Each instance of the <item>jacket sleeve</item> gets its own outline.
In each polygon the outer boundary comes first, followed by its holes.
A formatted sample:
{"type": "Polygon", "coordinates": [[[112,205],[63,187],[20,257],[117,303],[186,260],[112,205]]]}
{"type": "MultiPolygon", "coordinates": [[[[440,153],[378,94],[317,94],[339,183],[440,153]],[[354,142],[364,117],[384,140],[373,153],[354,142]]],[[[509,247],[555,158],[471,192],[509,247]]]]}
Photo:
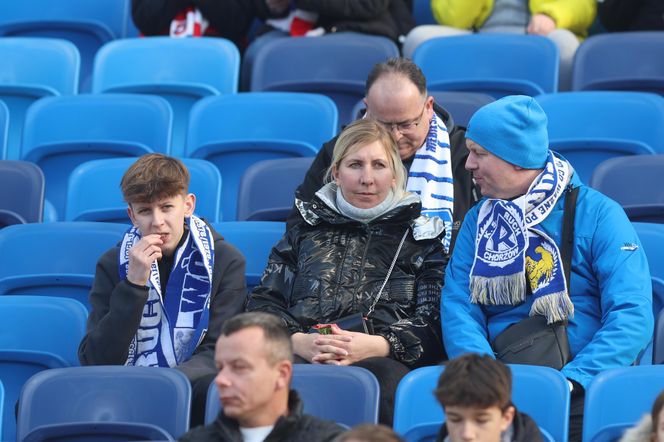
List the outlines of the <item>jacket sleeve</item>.
{"type": "MultiPolygon", "coordinates": [[[[336,137],[324,144],[317,154],[305,176],[304,180],[298,187],[295,192],[295,197],[304,201],[310,201],[318,190],[323,186],[325,175],[332,162],[332,154],[337,139],[336,137]]],[[[297,224],[303,221],[298,210],[294,205],[287,219],[287,223],[286,230],[288,231],[297,224]]]]}
{"type": "Polygon", "coordinates": [[[304,10],[318,13],[328,19],[345,19],[362,20],[374,18],[384,13],[388,8],[389,4],[389,0],[298,0],[296,3],[297,7],[304,10]]]}
{"type": "Polygon", "coordinates": [[[178,12],[188,7],[193,5],[193,1],[189,0],[132,0],[132,16],[134,23],[143,35],[156,35],[163,34],[168,28],[171,22],[178,12]]]}
{"type": "Polygon", "coordinates": [[[463,29],[470,29],[480,27],[490,13],[490,6],[491,2],[488,0],[431,0],[431,6],[434,17],[438,24],[463,29]]]}
{"type": "Polygon", "coordinates": [[[397,360],[412,368],[419,366],[438,364],[444,357],[442,341],[440,333],[440,305],[441,291],[445,267],[447,259],[439,239],[433,239],[430,247],[419,274],[416,280],[416,299],[415,316],[403,319],[389,326],[387,333],[383,334],[389,343],[391,356],[397,360]]]}
{"type": "Polygon", "coordinates": [[[597,12],[601,20],[602,25],[610,32],[626,31],[630,30],[628,25],[633,21],[646,0],[605,0],[597,3],[597,12]]]}
{"type": "Polygon", "coordinates": [[[545,14],[551,17],[556,23],[556,28],[567,29],[577,35],[582,36],[587,35],[588,28],[592,25],[596,15],[596,0],[530,0],[531,14],[545,14]]]}
{"type": "MultiPolygon", "coordinates": [[[[581,255],[580,261],[592,264],[592,271],[596,278],[599,297],[601,327],[590,340],[561,371],[565,376],[576,381],[585,388],[593,377],[604,370],[616,367],[631,365],[652,337],[654,322],[652,311],[652,292],[651,281],[646,257],[637,235],[623,210],[613,201],[603,204],[596,221],[594,234],[590,240],[590,249],[581,255]],[[625,244],[636,244],[638,248],[633,250],[625,244]]],[[[580,244],[575,242],[575,254],[579,252],[580,244]]]]}
{"type": "Polygon", "coordinates": [[[447,354],[450,359],[469,352],[474,352],[494,356],[488,340],[487,319],[481,307],[469,301],[469,281],[472,264],[474,259],[477,216],[479,205],[468,212],[456,240],[454,251],[446,269],[445,284],[442,292],[441,307],[441,315],[443,338],[447,354]]]}
{"type": "Polygon", "coordinates": [[[215,344],[221,333],[222,326],[227,319],[243,311],[247,296],[245,277],[245,259],[237,249],[226,241],[218,240],[215,244],[215,265],[213,278],[218,278],[218,282],[212,284],[217,287],[211,299],[208,329],[205,337],[189,360],[177,366],[192,381],[212,372],[216,372],[214,361],[215,344]]]}
{"type": "Polygon", "coordinates": [[[117,260],[117,248],[106,252],[100,259],[97,264],[95,276],[89,299],[92,307],[88,317],[86,334],[79,345],[78,354],[81,365],[120,365],[125,363],[128,355],[129,344],[135,335],[142,317],[143,309],[148,297],[148,288],[135,286],[124,280],[119,280],[117,260]]]}
{"type": "Polygon", "coordinates": [[[287,232],[284,236],[273,248],[269,257],[267,266],[262,276],[260,284],[253,289],[247,304],[246,311],[260,311],[277,315],[282,319],[291,333],[300,332],[306,332],[299,323],[290,313],[288,309],[290,296],[292,291],[292,285],[297,269],[297,254],[295,242],[299,234],[299,228],[295,227],[287,232]]]}

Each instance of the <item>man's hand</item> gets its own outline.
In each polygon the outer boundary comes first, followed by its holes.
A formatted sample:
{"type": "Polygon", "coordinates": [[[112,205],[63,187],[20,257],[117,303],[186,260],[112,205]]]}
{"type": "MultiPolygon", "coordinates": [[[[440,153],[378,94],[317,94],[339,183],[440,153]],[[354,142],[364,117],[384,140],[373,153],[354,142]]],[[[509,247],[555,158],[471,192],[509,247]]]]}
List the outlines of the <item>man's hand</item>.
{"type": "Polygon", "coordinates": [[[531,17],[531,19],[526,31],[530,34],[545,36],[547,35],[556,29],[556,24],[554,20],[549,16],[544,14],[536,14],[531,17]]]}
{"type": "Polygon", "coordinates": [[[129,251],[129,255],[127,277],[128,281],[136,285],[146,286],[149,278],[151,265],[155,261],[161,259],[162,255],[161,246],[163,243],[159,234],[151,234],[141,238],[129,251]]]}

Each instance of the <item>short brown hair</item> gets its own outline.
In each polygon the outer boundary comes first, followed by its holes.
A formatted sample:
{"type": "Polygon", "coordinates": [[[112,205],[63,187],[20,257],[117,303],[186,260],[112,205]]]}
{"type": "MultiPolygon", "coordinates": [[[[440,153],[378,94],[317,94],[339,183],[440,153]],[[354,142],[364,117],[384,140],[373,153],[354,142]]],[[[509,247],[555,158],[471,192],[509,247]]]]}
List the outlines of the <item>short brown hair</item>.
{"type": "Polygon", "coordinates": [[[512,378],[510,369],[503,363],[488,356],[470,353],[448,361],[443,372],[440,377],[434,394],[443,407],[452,406],[487,408],[496,406],[505,411],[511,404],[512,378]]]}
{"type": "Polygon", "coordinates": [[[293,361],[293,350],[290,333],[283,321],[278,316],[268,313],[254,311],[241,313],[230,318],[222,325],[221,336],[229,336],[241,330],[252,327],[260,328],[263,331],[265,346],[267,353],[267,360],[273,365],[283,360],[293,361]]]}
{"type": "Polygon", "coordinates": [[[162,199],[187,194],[190,180],[189,172],[182,162],[176,158],[157,153],[150,153],[142,156],[130,166],[123,176],[120,185],[124,199],[128,204],[135,203],[150,203],[162,199]]]}
{"type": "Polygon", "coordinates": [[[373,442],[403,442],[403,440],[396,432],[386,425],[378,424],[362,424],[354,427],[338,436],[333,442],[348,442],[352,441],[373,442]]]}

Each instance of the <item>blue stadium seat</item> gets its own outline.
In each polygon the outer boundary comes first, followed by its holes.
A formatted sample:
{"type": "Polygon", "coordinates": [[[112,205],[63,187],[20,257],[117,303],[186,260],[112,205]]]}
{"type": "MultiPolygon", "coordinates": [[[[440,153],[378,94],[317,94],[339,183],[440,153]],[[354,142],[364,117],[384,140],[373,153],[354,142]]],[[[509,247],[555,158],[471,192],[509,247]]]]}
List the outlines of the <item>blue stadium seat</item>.
{"type": "Polygon", "coordinates": [[[172,120],[172,112],[167,102],[159,97],[124,94],[93,95],[88,94],[66,97],[53,97],[41,100],[29,108],[25,120],[25,128],[20,159],[33,162],[41,167],[46,178],[46,198],[55,209],[57,220],[64,220],[68,178],[71,172],[76,166],[86,161],[104,158],[138,156],[151,152],[168,153],[172,120]]]}
{"type": "Polygon", "coordinates": [[[664,309],[662,309],[656,317],[655,324],[655,328],[653,336],[653,344],[652,363],[655,365],[660,365],[664,364],[664,309]]]}
{"type": "Polygon", "coordinates": [[[0,196],[0,228],[12,224],[33,223],[42,221],[45,188],[44,181],[44,175],[38,166],[30,162],[7,160],[0,160],[0,196]]]}
{"type": "Polygon", "coordinates": [[[582,42],[575,55],[572,78],[572,90],[616,90],[654,92],[664,96],[664,57],[662,57],[662,48],[664,44],[664,32],[625,32],[623,33],[606,33],[592,36],[582,42]]]}
{"type": "Polygon", "coordinates": [[[238,221],[285,221],[293,206],[295,189],[302,182],[313,160],[311,157],[302,157],[260,161],[248,167],[243,175],[239,185],[237,215],[238,221]]]}
{"type": "Polygon", "coordinates": [[[6,3],[0,16],[0,37],[35,37],[58,38],[71,41],[77,48],[81,56],[80,91],[89,93],[93,58],[97,50],[108,41],[125,37],[127,28],[131,23],[131,0],[59,0],[55,2],[48,0],[24,0],[6,3]]]}
{"type": "Polygon", "coordinates": [[[467,127],[469,121],[472,116],[477,110],[485,105],[495,101],[493,97],[487,94],[474,92],[448,91],[429,91],[429,94],[433,96],[436,102],[448,111],[451,115],[456,125],[467,127]]]}
{"type": "Polygon", "coordinates": [[[236,221],[234,222],[226,222],[214,223],[213,226],[228,242],[240,250],[246,260],[246,268],[245,272],[247,287],[249,291],[260,283],[260,279],[267,264],[269,255],[272,248],[283,236],[285,232],[285,223],[281,222],[261,221],[236,221]]]}
{"type": "MultiPolygon", "coordinates": [[[[513,377],[512,399],[519,411],[524,412],[533,418],[542,429],[556,441],[566,442],[568,437],[568,428],[570,393],[566,378],[559,372],[548,367],[517,365],[510,365],[513,377]],[[537,395],[533,395],[533,391],[538,391],[537,395]]],[[[402,379],[397,390],[395,401],[394,424],[395,431],[404,434],[416,426],[428,426],[413,432],[419,437],[426,436],[434,425],[441,426],[445,419],[442,408],[432,393],[445,366],[440,365],[415,369],[402,379]]],[[[413,434],[413,440],[417,440],[413,434]]]]}
{"type": "Polygon", "coordinates": [[[664,154],[658,155],[644,155],[628,156],[612,158],[602,162],[595,168],[590,182],[590,186],[603,193],[621,204],[631,221],[664,223],[664,187],[656,183],[664,183],[664,154]]]}
{"type": "Polygon", "coordinates": [[[0,315],[3,319],[2,332],[0,332],[0,377],[5,388],[2,441],[15,440],[15,405],[22,387],[27,379],[36,373],[46,369],[78,365],[77,348],[85,332],[88,310],[78,301],[68,298],[36,296],[0,296],[0,315]]]}
{"type": "MultiPolygon", "coordinates": [[[[304,404],[304,412],[322,419],[333,421],[348,427],[364,423],[378,423],[379,387],[376,377],[368,370],[360,367],[346,366],[332,366],[316,364],[294,364],[291,384],[291,388],[298,392],[304,404]]],[[[221,410],[221,405],[214,380],[210,385],[207,398],[205,418],[206,425],[215,420],[221,410]]]]}
{"type": "Polygon", "coordinates": [[[20,38],[2,37],[0,41],[0,85],[0,98],[9,109],[9,119],[7,141],[7,147],[4,158],[12,160],[20,159],[20,148],[26,109],[35,101],[42,97],[77,94],[80,65],[80,56],[74,44],[64,40],[41,38],[20,38]]]}
{"type": "Polygon", "coordinates": [[[9,126],[9,111],[5,103],[0,99],[0,160],[6,159],[7,153],[7,142],[9,126]]]}
{"type": "Polygon", "coordinates": [[[206,98],[195,104],[191,111],[185,157],[208,159],[219,168],[223,181],[221,219],[226,222],[236,220],[237,200],[240,180],[247,167],[258,161],[269,159],[315,156],[322,144],[334,136],[337,125],[337,109],[329,98],[317,94],[295,93],[245,93],[206,98]]]}
{"type": "Polygon", "coordinates": [[[649,412],[656,397],[664,388],[664,365],[651,365],[649,366],[632,366],[612,369],[601,372],[591,381],[586,390],[584,410],[583,437],[583,442],[593,442],[601,430],[612,425],[611,433],[614,437],[620,430],[633,426],[641,418],[643,414],[649,412]]]}
{"type": "Polygon", "coordinates": [[[285,91],[310,92],[324,94],[333,99],[339,111],[339,124],[344,125],[354,120],[352,110],[355,103],[365,95],[365,84],[368,73],[375,64],[400,55],[396,45],[386,37],[352,33],[337,33],[318,38],[278,38],[265,44],[256,54],[250,73],[250,91],[285,91]]]}
{"type": "Polygon", "coordinates": [[[220,38],[188,38],[178,39],[167,37],[147,37],[143,38],[118,40],[104,45],[98,52],[94,63],[92,91],[96,93],[125,92],[158,95],[168,100],[174,112],[173,136],[170,150],[173,155],[179,156],[183,155],[190,109],[195,102],[205,96],[237,93],[238,84],[240,57],[237,47],[230,41],[220,38]]]}
{"type": "Polygon", "coordinates": [[[21,395],[17,425],[18,440],[22,440],[33,432],[44,434],[67,434],[66,427],[80,428],[84,424],[83,429],[101,425],[114,424],[128,428],[147,424],[162,429],[174,439],[187,432],[189,425],[191,390],[190,383],[184,374],[176,369],[166,368],[123,366],[90,366],[55,369],[41,372],[34,376],[26,383],[21,395]]]}
{"type": "Polygon", "coordinates": [[[650,223],[634,222],[633,225],[638,235],[646,254],[650,270],[651,277],[664,280],[664,225],[660,224],[650,223]]]}
{"type": "Polygon", "coordinates": [[[653,94],[633,92],[597,91],[593,92],[572,92],[544,95],[536,97],[548,117],[549,142],[552,149],[559,152],[569,160],[584,183],[589,182],[594,168],[603,161],[617,156],[664,153],[664,125],[652,124],[652,121],[664,121],[664,98],[653,94]],[[616,124],[616,115],[620,115],[620,123],[616,124]]]}
{"type": "MultiPolygon", "coordinates": [[[[127,204],[123,199],[119,184],[124,173],[136,160],[136,158],[113,158],[85,162],[76,167],[71,173],[67,190],[65,221],[95,221],[125,223],[130,223],[127,213],[127,204]]],[[[206,160],[185,158],[181,160],[190,172],[190,182],[189,191],[196,195],[195,214],[211,222],[217,222],[220,206],[222,182],[220,174],[216,166],[206,160]]]]}
{"type": "Polygon", "coordinates": [[[429,91],[465,91],[485,93],[497,98],[508,95],[519,94],[533,96],[540,94],[556,92],[558,83],[559,55],[556,45],[548,38],[530,35],[494,34],[474,34],[468,35],[432,38],[419,45],[413,54],[413,60],[422,70],[426,78],[429,91]],[[448,63],[451,59],[459,62],[448,63]]]}
{"type": "Polygon", "coordinates": [[[121,224],[82,222],[57,222],[13,225],[0,229],[0,295],[32,295],[59,296],[73,298],[88,306],[88,296],[94,277],[97,260],[106,251],[117,244],[129,226],[121,224]]]}

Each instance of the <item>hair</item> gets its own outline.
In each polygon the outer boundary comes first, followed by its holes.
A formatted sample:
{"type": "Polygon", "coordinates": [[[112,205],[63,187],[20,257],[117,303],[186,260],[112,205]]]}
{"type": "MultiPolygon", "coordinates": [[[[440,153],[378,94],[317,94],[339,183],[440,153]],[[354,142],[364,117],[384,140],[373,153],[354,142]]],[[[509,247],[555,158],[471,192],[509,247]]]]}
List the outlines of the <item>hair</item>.
{"type": "Polygon", "coordinates": [[[378,424],[361,424],[339,435],[333,442],[348,442],[352,441],[373,442],[402,442],[404,441],[396,432],[386,425],[378,424]]]}
{"type": "Polygon", "coordinates": [[[390,130],[386,128],[383,124],[371,119],[360,119],[353,122],[346,127],[339,136],[335,144],[333,153],[332,162],[326,174],[325,181],[330,182],[333,169],[338,169],[344,158],[366,145],[377,141],[383,146],[387,155],[389,167],[394,173],[396,184],[395,192],[399,195],[405,191],[406,179],[407,174],[399,155],[396,141],[390,130]]]}
{"type": "Polygon", "coordinates": [[[245,312],[232,317],[226,321],[222,327],[221,336],[229,336],[241,330],[252,327],[260,328],[263,332],[268,362],[273,365],[284,360],[293,361],[293,348],[289,331],[281,319],[277,316],[272,314],[260,312],[245,312]]]}
{"type": "Polygon", "coordinates": [[[657,431],[657,426],[659,422],[659,418],[663,408],[664,408],[664,389],[657,397],[654,402],[652,408],[651,412],[652,432],[654,435],[657,431]]]}
{"type": "Polygon", "coordinates": [[[510,370],[505,364],[486,355],[480,355],[470,353],[449,361],[440,377],[434,394],[443,407],[454,406],[488,408],[497,406],[504,411],[511,405],[512,375],[510,370]]]}
{"type": "Polygon", "coordinates": [[[403,76],[415,85],[420,93],[424,96],[427,95],[427,90],[426,79],[420,68],[413,62],[407,58],[395,57],[380,63],[375,64],[369,73],[365,85],[365,95],[367,95],[370,89],[379,78],[389,75],[403,76]]]}
{"type": "Polygon", "coordinates": [[[157,153],[150,153],[142,156],[130,166],[123,176],[120,185],[124,199],[128,204],[135,203],[150,203],[165,198],[173,197],[179,195],[186,195],[188,191],[190,176],[189,172],[184,164],[176,158],[157,153]]]}

